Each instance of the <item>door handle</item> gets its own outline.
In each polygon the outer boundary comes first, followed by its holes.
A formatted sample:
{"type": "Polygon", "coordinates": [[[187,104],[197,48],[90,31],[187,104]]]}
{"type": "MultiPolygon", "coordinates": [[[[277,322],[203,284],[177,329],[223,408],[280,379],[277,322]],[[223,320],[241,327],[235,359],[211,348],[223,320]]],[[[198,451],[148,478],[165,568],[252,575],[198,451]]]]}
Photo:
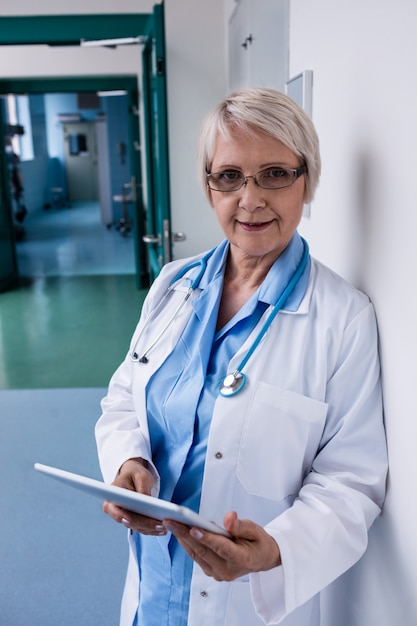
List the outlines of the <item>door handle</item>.
{"type": "Polygon", "coordinates": [[[152,234],[148,234],[150,235],[144,235],[142,238],[145,243],[150,244],[156,244],[160,245],[161,243],[161,235],[156,236],[152,234]]]}
{"type": "MultiPolygon", "coordinates": [[[[161,242],[161,236],[156,236],[152,234],[150,234],[142,237],[142,238],[145,243],[154,244],[160,244],[161,242]]],[[[182,242],[186,240],[186,234],[181,232],[175,232],[177,233],[172,233],[172,237],[174,242],[182,242]]]]}

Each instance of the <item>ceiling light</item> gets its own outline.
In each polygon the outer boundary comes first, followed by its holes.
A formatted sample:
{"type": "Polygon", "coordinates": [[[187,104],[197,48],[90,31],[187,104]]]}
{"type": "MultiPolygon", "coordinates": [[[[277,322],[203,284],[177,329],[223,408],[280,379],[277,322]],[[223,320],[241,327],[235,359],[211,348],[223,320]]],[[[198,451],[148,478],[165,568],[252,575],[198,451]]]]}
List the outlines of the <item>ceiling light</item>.
{"type": "Polygon", "coordinates": [[[106,91],[99,91],[98,90],[97,95],[101,97],[114,96],[122,96],[127,94],[127,91],[125,90],[110,90],[106,91]]]}
{"type": "Polygon", "coordinates": [[[86,40],[82,39],[80,42],[80,47],[112,47],[121,45],[144,44],[147,40],[147,36],[138,36],[136,37],[131,37],[110,39],[94,40],[86,40]]]}

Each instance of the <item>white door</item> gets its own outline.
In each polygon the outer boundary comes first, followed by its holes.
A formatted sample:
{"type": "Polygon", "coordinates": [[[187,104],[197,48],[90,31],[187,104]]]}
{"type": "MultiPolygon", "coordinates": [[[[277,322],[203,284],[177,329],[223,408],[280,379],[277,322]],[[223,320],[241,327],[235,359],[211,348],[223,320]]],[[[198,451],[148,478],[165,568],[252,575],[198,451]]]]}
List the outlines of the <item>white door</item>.
{"type": "Polygon", "coordinates": [[[113,216],[111,190],[111,181],[109,161],[108,138],[108,133],[107,122],[104,118],[103,120],[96,121],[96,140],[97,152],[99,156],[98,161],[98,191],[100,206],[101,220],[104,225],[108,226],[112,224],[113,220],[113,216]]]}
{"type": "Polygon", "coordinates": [[[97,148],[96,149],[95,122],[77,122],[63,124],[65,157],[65,164],[67,183],[68,200],[71,202],[77,202],[98,201],[97,148]]]}
{"type": "Polygon", "coordinates": [[[252,86],[257,87],[270,87],[283,91],[288,77],[289,0],[239,0],[229,20],[228,38],[229,50],[229,69],[228,74],[230,90],[242,87],[252,86]]]}

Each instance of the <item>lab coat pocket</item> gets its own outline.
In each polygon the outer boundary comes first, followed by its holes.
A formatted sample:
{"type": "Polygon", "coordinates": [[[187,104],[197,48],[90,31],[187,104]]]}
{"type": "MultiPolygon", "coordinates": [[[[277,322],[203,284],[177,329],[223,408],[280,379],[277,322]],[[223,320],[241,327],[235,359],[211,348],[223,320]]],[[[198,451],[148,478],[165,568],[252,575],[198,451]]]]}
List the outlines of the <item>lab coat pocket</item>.
{"type": "Polygon", "coordinates": [[[251,596],[250,581],[235,581],[231,586],[229,597],[226,609],[224,622],[225,626],[265,626],[265,622],[256,615],[251,596]]]}
{"type": "Polygon", "coordinates": [[[306,475],[310,469],[320,444],[327,412],[327,404],[291,391],[285,390],[259,381],[246,410],[237,465],[237,477],[248,493],[272,500],[281,500],[298,492],[306,475]]]}

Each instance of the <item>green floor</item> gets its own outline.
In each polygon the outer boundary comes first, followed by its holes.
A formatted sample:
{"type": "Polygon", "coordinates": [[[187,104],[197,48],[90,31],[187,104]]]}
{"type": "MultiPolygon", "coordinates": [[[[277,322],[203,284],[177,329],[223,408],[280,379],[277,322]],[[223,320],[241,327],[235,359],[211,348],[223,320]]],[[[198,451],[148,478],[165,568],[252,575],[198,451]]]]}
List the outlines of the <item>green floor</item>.
{"type": "Polygon", "coordinates": [[[112,373],[124,357],[133,331],[137,322],[146,292],[136,290],[134,275],[52,277],[28,280],[19,288],[0,294],[0,389],[23,389],[101,387],[106,386],[112,373]]]}

